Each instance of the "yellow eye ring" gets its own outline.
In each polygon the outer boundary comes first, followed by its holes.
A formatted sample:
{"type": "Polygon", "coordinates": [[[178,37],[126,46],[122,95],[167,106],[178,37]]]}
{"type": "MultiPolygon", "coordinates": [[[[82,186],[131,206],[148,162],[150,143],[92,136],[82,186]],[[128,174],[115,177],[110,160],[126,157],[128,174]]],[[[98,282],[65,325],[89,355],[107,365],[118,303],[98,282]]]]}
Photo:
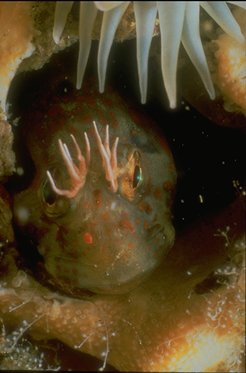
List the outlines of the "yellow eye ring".
{"type": "Polygon", "coordinates": [[[139,152],[140,151],[134,150],[130,155],[128,159],[128,161],[125,167],[124,168],[124,172],[122,177],[120,181],[120,190],[122,195],[131,201],[135,198],[136,192],[140,185],[142,184],[143,180],[143,173],[141,165],[141,156],[139,152]]]}
{"type": "Polygon", "coordinates": [[[57,218],[62,216],[68,212],[70,205],[70,203],[67,198],[63,198],[63,197],[57,195],[53,190],[47,177],[41,185],[39,192],[41,201],[42,201],[43,207],[44,212],[47,217],[52,218],[57,218]]]}
{"type": "Polygon", "coordinates": [[[43,201],[48,205],[46,206],[54,206],[55,203],[57,199],[57,195],[53,190],[48,180],[46,180],[43,185],[42,188],[42,197],[43,201]]]}

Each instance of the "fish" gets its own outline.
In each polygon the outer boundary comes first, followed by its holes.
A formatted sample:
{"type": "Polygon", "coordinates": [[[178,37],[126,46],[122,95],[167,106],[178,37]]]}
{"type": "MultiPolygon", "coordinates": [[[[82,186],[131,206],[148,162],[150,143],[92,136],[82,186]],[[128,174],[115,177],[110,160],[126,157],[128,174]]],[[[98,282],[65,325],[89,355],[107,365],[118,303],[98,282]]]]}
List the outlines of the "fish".
{"type": "Polygon", "coordinates": [[[27,188],[17,193],[14,198],[14,219],[17,230],[33,244],[26,252],[26,256],[31,256],[31,250],[36,250],[39,256],[38,262],[46,281],[69,294],[81,295],[84,291],[107,294],[123,294],[137,286],[160,265],[174,242],[175,232],[172,221],[172,203],[174,196],[177,175],[173,157],[167,142],[150,118],[127,102],[111,87],[104,96],[97,92],[96,84],[90,81],[84,86],[83,91],[76,90],[65,79],[65,84],[55,81],[50,89],[37,96],[22,117],[23,137],[35,167],[33,178],[27,188]]]}

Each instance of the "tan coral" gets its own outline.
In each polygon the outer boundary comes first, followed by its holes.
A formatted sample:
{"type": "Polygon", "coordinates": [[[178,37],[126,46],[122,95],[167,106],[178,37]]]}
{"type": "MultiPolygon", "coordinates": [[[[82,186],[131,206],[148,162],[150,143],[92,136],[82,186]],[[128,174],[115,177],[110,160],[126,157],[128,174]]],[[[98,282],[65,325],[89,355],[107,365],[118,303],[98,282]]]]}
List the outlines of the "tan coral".
{"type": "MultiPolygon", "coordinates": [[[[240,42],[234,39],[225,33],[220,33],[217,39],[209,44],[211,69],[213,70],[213,80],[218,90],[219,96],[223,98],[224,109],[228,112],[242,113],[242,114],[246,115],[246,40],[240,42]]],[[[239,8],[234,10],[233,14],[235,18],[240,26],[242,34],[246,37],[245,10],[239,8]]],[[[232,124],[235,124],[234,119],[232,124]]]]}
{"type": "Polygon", "coordinates": [[[2,181],[6,176],[11,175],[14,170],[15,158],[15,156],[12,149],[13,139],[13,134],[10,126],[7,122],[0,119],[0,150],[1,148],[0,155],[0,181],[2,181]]]}
{"type": "Polygon", "coordinates": [[[27,2],[21,2],[17,1],[11,2],[0,2],[0,41],[1,39],[0,48],[0,110],[4,111],[0,115],[5,119],[6,101],[7,94],[11,82],[19,66],[23,59],[31,55],[34,49],[31,43],[32,35],[32,21],[30,15],[30,9],[31,3],[27,2]]]}
{"type": "Polygon", "coordinates": [[[220,49],[216,52],[217,66],[216,76],[215,79],[218,86],[227,103],[226,106],[227,110],[232,111],[240,111],[246,114],[246,47],[246,43],[239,43],[225,34],[220,36],[216,42],[220,49]]]}
{"type": "Polygon", "coordinates": [[[53,18],[53,10],[51,2],[8,1],[0,2],[0,37],[1,41],[0,46],[0,118],[6,119],[7,113],[6,101],[10,85],[17,71],[26,71],[41,68],[55,51],[59,50],[70,44],[68,41],[59,47],[56,46],[52,40],[51,33],[53,18]],[[32,59],[28,59],[31,55],[32,59]]]}
{"type": "Polygon", "coordinates": [[[8,201],[9,199],[8,195],[3,187],[0,184],[0,253],[2,248],[12,242],[13,242],[14,238],[14,234],[11,223],[12,217],[12,215],[8,201]]]}

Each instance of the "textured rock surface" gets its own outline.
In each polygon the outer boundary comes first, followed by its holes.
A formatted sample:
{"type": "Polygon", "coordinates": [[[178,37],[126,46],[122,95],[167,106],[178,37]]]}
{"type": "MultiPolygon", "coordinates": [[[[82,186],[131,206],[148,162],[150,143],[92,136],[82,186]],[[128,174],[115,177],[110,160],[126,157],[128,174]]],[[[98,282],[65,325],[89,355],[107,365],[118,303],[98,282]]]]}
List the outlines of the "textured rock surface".
{"type": "Polygon", "coordinates": [[[1,185],[0,186],[0,249],[11,242],[13,242],[13,238],[14,236],[11,222],[12,218],[12,214],[9,205],[8,201],[9,199],[7,192],[5,191],[1,185]]]}
{"type": "Polygon", "coordinates": [[[32,20],[30,16],[30,5],[31,3],[23,1],[23,2],[14,1],[12,2],[1,2],[0,5],[0,80],[0,117],[5,118],[6,104],[6,99],[9,87],[14,76],[22,60],[30,55],[33,51],[33,47],[31,43],[32,35],[32,20]]]}
{"type": "Polygon", "coordinates": [[[10,126],[6,121],[2,121],[0,120],[0,172],[0,181],[4,180],[6,176],[10,175],[13,173],[14,169],[15,157],[14,153],[12,149],[13,139],[13,134],[10,126]]]}

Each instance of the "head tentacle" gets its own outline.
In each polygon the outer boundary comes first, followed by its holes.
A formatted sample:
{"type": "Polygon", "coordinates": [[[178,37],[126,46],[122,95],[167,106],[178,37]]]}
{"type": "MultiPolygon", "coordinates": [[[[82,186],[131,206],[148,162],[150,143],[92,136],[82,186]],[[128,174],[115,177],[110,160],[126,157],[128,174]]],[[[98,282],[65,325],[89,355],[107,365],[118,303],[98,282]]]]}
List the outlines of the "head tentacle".
{"type": "Polygon", "coordinates": [[[118,188],[118,183],[117,178],[118,174],[117,159],[117,148],[119,140],[119,137],[116,138],[112,147],[112,150],[110,150],[109,137],[109,127],[107,124],[106,128],[104,145],[102,141],[96,125],[95,121],[93,121],[93,124],[99,151],[101,155],[106,178],[110,183],[110,188],[113,192],[117,192],[118,188]]]}
{"type": "Polygon", "coordinates": [[[80,189],[84,186],[89,165],[90,159],[90,145],[89,140],[86,133],[84,133],[86,148],[86,157],[83,156],[74,135],[70,134],[76,150],[77,154],[78,166],[74,163],[72,157],[66,144],[62,143],[61,139],[58,140],[59,148],[67,170],[71,180],[71,189],[67,190],[65,189],[61,189],[57,187],[53,177],[49,171],[46,172],[52,188],[55,193],[62,196],[66,196],[68,198],[74,198],[78,193],[80,189]]]}

